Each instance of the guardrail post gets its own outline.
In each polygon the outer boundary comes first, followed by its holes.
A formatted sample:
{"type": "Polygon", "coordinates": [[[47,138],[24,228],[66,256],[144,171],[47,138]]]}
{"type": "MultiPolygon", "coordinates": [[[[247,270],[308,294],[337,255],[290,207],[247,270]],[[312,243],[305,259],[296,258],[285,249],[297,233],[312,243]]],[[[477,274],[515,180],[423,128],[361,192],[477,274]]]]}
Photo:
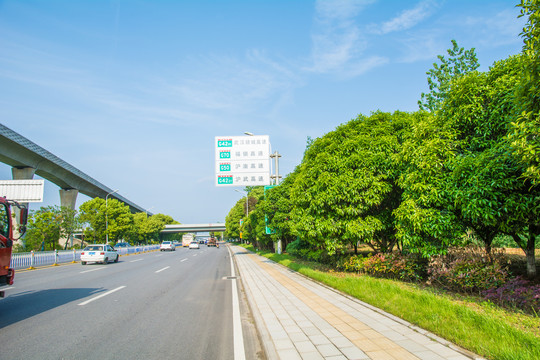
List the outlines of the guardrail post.
{"type": "Polygon", "coordinates": [[[32,249],[31,253],[31,257],[30,266],[28,269],[28,270],[32,270],[35,269],[34,264],[34,252],[32,249]]]}
{"type": "Polygon", "coordinates": [[[54,251],[55,260],[53,265],[51,266],[59,266],[58,263],[58,251],[56,248],[54,251]]]}
{"type": "Polygon", "coordinates": [[[72,263],[76,263],[76,249],[73,249],[73,258],[72,263]]]}

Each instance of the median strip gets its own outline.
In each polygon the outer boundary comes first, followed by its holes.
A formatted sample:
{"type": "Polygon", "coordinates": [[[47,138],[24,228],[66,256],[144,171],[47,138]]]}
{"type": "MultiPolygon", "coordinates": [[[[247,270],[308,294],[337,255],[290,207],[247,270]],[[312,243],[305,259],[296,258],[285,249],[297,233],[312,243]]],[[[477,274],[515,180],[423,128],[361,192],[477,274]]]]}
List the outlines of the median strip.
{"type": "Polygon", "coordinates": [[[106,296],[111,294],[126,287],[127,286],[121,286],[117,288],[104,293],[97,296],[88,300],[78,304],[79,306],[83,306],[88,304],[89,303],[106,296]]]}

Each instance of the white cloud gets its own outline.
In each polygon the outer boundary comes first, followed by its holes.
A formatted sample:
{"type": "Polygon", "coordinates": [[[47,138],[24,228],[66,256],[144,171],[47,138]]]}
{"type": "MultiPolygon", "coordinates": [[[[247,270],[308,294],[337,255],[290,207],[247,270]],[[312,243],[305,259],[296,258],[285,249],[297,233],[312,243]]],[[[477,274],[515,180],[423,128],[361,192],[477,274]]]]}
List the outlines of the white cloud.
{"type": "Polygon", "coordinates": [[[355,19],[366,6],[375,1],[369,0],[337,0],[329,1],[321,0],[316,3],[316,13],[314,21],[314,30],[312,34],[312,44],[311,65],[305,69],[310,72],[321,73],[333,73],[343,77],[352,77],[357,76],[368,70],[387,61],[380,57],[374,56],[367,58],[363,54],[367,46],[367,41],[357,25],[355,19]]]}
{"type": "Polygon", "coordinates": [[[414,8],[406,10],[396,17],[390,20],[383,23],[375,32],[381,34],[387,34],[393,32],[405,30],[413,27],[432,14],[434,7],[434,2],[430,0],[426,0],[428,1],[423,1],[418,4],[414,8]]]}

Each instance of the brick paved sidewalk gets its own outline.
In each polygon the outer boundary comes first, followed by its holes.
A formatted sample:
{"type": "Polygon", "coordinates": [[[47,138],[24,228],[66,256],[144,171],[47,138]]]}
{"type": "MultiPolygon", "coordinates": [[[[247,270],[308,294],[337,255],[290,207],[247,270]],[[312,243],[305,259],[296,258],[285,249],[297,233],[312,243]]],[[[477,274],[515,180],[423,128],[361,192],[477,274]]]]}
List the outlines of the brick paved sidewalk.
{"type": "Polygon", "coordinates": [[[268,358],[288,360],[301,359],[415,359],[436,360],[440,359],[457,360],[476,359],[480,358],[430,333],[358,300],[345,295],[311,280],[268,259],[248,252],[243,247],[231,246],[241,279],[265,346],[268,358]]]}

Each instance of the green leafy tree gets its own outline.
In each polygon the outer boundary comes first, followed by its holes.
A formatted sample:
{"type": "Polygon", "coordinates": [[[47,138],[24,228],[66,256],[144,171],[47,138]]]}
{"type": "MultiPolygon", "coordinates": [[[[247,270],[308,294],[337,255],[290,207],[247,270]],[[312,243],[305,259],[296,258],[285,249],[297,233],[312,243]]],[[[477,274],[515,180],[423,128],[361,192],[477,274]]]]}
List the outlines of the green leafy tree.
{"type": "Polygon", "coordinates": [[[460,48],[455,40],[451,40],[453,47],[447,51],[449,57],[445,58],[442,54],[437,56],[441,64],[434,63],[432,68],[425,74],[429,75],[427,79],[430,92],[421,94],[421,100],[418,101],[419,108],[422,110],[428,110],[434,113],[440,106],[451,87],[451,84],[454,79],[469,72],[477,69],[479,65],[474,48],[467,50],[460,48]]]}
{"type": "Polygon", "coordinates": [[[521,34],[524,42],[523,51],[523,60],[521,67],[523,75],[520,79],[516,93],[516,103],[521,113],[513,124],[512,145],[516,153],[527,166],[523,175],[535,184],[540,186],[540,63],[540,0],[522,0],[518,6],[522,8],[520,17],[527,17],[527,22],[521,34]]]}
{"type": "Polygon", "coordinates": [[[387,113],[377,112],[368,117],[361,115],[357,118],[316,140],[307,151],[292,189],[291,196],[294,207],[295,230],[301,238],[308,241],[313,245],[327,250],[329,254],[342,251],[360,241],[367,243],[376,251],[387,252],[392,250],[396,243],[393,210],[400,204],[402,191],[396,182],[402,165],[394,160],[401,151],[401,145],[408,133],[411,115],[403,112],[387,113]]]}
{"type": "Polygon", "coordinates": [[[70,243],[70,239],[72,239],[73,233],[81,228],[81,224],[78,217],[76,210],[66,207],[60,207],[61,228],[60,229],[60,237],[65,240],[64,249],[66,249],[70,243]]]}
{"type": "Polygon", "coordinates": [[[245,217],[245,198],[244,198],[237,201],[235,205],[231,209],[226,217],[226,235],[228,238],[239,239],[241,230],[240,221],[242,219],[245,217]]]}
{"type": "Polygon", "coordinates": [[[272,232],[269,237],[273,241],[282,240],[284,249],[286,245],[294,240],[296,236],[294,232],[292,213],[293,207],[293,203],[291,200],[291,192],[298,170],[298,166],[295,171],[286,176],[281,184],[266,191],[264,202],[261,205],[261,209],[264,214],[267,225],[272,232]]]}
{"type": "Polygon", "coordinates": [[[115,199],[108,200],[106,205],[106,200],[99,198],[95,198],[82,204],[79,209],[80,213],[79,220],[89,226],[84,229],[84,235],[86,239],[90,239],[94,242],[104,242],[106,238],[106,227],[108,230],[110,242],[115,242],[124,238],[128,238],[132,232],[133,220],[133,216],[130,211],[128,206],[115,199]]]}
{"type": "Polygon", "coordinates": [[[62,220],[59,207],[55,206],[49,206],[47,207],[41,207],[39,210],[33,211],[28,220],[27,227],[27,231],[25,237],[27,250],[53,250],[58,248],[59,246],[58,242],[60,237],[62,220]]]}

